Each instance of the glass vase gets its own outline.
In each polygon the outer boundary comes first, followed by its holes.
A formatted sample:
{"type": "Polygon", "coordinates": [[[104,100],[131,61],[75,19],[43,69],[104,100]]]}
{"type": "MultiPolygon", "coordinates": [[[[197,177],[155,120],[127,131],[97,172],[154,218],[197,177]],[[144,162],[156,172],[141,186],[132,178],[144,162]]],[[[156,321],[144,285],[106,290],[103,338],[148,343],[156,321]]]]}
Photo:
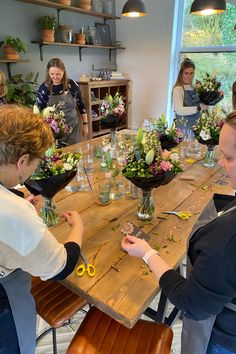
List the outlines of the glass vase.
{"type": "Polygon", "coordinates": [[[152,189],[141,189],[140,201],[139,202],[138,209],[137,213],[138,219],[143,220],[151,220],[153,216],[154,208],[153,200],[152,199],[151,195],[152,189]]]}
{"type": "Polygon", "coordinates": [[[110,129],[110,140],[111,146],[112,148],[116,148],[117,144],[117,130],[115,129],[110,129]]]}
{"type": "Polygon", "coordinates": [[[40,209],[40,213],[39,214],[45,224],[49,227],[58,224],[59,218],[55,211],[56,208],[52,200],[52,199],[47,198],[43,198],[44,203],[40,209]]]}
{"type": "Polygon", "coordinates": [[[214,145],[207,145],[207,149],[208,149],[206,154],[202,163],[202,165],[206,167],[211,168],[215,166],[215,160],[214,149],[214,145]]]}

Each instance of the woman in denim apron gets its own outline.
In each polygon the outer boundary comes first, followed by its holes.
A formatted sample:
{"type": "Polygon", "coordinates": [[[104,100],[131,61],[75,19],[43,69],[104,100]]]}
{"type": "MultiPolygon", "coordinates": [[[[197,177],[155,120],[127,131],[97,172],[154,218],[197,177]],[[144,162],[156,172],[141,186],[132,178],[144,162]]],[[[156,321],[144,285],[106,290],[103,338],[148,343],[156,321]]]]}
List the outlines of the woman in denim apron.
{"type": "Polygon", "coordinates": [[[181,67],[175,84],[173,90],[173,103],[174,109],[176,116],[176,126],[181,129],[185,129],[187,130],[192,129],[192,127],[200,116],[201,110],[207,109],[206,105],[201,104],[198,96],[192,84],[194,76],[195,70],[195,64],[190,59],[186,58],[181,64],[181,67]]]}
{"type": "Polygon", "coordinates": [[[18,184],[22,184],[35,170],[40,162],[47,148],[53,144],[53,137],[50,127],[42,121],[41,116],[35,114],[29,109],[12,105],[3,105],[0,110],[0,134],[1,138],[0,145],[0,211],[0,354],[34,354],[36,341],[36,313],[34,300],[31,294],[31,275],[38,276],[43,280],[61,280],[67,277],[73,270],[79,258],[83,231],[83,225],[79,214],[75,211],[64,213],[64,217],[72,228],[67,238],[71,241],[64,244],[58,243],[36,212],[35,208],[29,201],[22,198],[23,193],[17,190],[12,193],[12,188],[18,184]]]}
{"type": "MultiPolygon", "coordinates": [[[[131,255],[143,258],[156,276],[162,290],[173,304],[184,313],[181,354],[229,354],[236,353],[236,278],[235,274],[236,264],[236,197],[217,195],[207,206],[192,231],[187,253],[190,267],[187,280],[165,263],[155,250],[150,247],[146,241],[129,236],[125,237],[122,242],[122,247],[131,255]]],[[[228,115],[221,132],[219,145],[222,153],[219,163],[225,170],[230,180],[232,187],[236,189],[236,110],[228,115]]]]}
{"type": "Polygon", "coordinates": [[[58,143],[61,145],[71,145],[79,142],[79,122],[77,110],[78,108],[82,121],[82,133],[83,137],[87,137],[88,133],[88,119],[86,109],[80,91],[79,86],[71,79],[67,78],[66,70],[63,62],[59,58],[54,58],[48,61],[45,82],[40,85],[37,98],[37,104],[40,110],[49,106],[55,105],[58,109],[64,112],[67,125],[71,128],[71,132],[68,134],[58,138],[58,143]]]}

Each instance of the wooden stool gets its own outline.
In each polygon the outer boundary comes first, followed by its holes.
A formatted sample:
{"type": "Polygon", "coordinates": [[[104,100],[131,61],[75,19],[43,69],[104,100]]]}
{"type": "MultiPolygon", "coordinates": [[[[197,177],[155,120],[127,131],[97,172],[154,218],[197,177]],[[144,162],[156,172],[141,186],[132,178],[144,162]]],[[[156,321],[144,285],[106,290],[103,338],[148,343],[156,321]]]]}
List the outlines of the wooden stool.
{"type": "Polygon", "coordinates": [[[140,319],[132,329],[128,329],[93,306],[88,312],[72,340],[67,350],[66,354],[95,354],[99,353],[106,354],[168,354],[170,353],[173,334],[172,329],[166,325],[140,319]]]}
{"type": "Polygon", "coordinates": [[[53,345],[53,353],[56,354],[57,353],[56,332],[56,328],[63,326],[67,322],[68,322],[73,315],[84,307],[87,303],[87,301],[74,293],[59,283],[51,281],[43,281],[37,277],[32,277],[32,285],[31,292],[34,298],[36,306],[36,310],[39,316],[43,318],[50,326],[51,328],[47,330],[43,333],[37,338],[36,342],[44,335],[51,331],[52,331],[53,345]]]}

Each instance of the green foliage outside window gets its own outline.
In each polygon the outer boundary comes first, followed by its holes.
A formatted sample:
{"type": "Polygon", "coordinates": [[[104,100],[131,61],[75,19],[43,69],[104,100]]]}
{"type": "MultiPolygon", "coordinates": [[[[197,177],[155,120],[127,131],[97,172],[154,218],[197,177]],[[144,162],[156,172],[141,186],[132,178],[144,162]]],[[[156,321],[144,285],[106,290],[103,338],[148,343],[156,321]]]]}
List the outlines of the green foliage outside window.
{"type": "MultiPolygon", "coordinates": [[[[236,6],[227,3],[227,11],[223,14],[208,16],[196,16],[188,14],[193,0],[185,0],[183,29],[182,42],[182,47],[193,47],[216,46],[225,46],[236,45],[236,30],[234,29],[236,16],[236,6]]],[[[227,111],[231,110],[232,98],[232,85],[236,78],[236,52],[226,53],[220,52],[222,53],[183,53],[181,59],[186,56],[191,58],[196,65],[196,71],[195,78],[201,80],[205,73],[215,71],[218,79],[222,82],[222,88],[224,92],[224,99],[220,103],[227,111]]]]}

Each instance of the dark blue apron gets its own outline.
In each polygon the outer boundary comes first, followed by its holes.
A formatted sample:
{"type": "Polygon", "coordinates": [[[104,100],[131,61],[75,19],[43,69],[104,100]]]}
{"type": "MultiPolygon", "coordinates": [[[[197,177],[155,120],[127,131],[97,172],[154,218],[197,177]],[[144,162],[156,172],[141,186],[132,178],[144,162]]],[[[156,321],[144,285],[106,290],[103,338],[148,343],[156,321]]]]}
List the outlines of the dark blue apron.
{"type": "MultiPolygon", "coordinates": [[[[35,354],[36,336],[36,316],[35,303],[33,298],[31,294],[31,275],[25,272],[20,269],[18,269],[6,276],[1,277],[2,273],[0,276],[0,283],[4,288],[8,297],[11,309],[15,324],[21,354],[35,354]]],[[[9,353],[3,352],[5,354],[13,354],[9,353]]]]}
{"type": "MultiPolygon", "coordinates": [[[[192,128],[193,125],[196,124],[197,119],[200,117],[200,113],[199,111],[194,114],[185,116],[180,116],[176,114],[176,127],[182,130],[184,128],[187,130],[192,128]]],[[[184,94],[183,106],[185,107],[189,107],[196,106],[200,103],[199,98],[194,89],[190,90],[185,90],[183,86],[184,94]]]]}

